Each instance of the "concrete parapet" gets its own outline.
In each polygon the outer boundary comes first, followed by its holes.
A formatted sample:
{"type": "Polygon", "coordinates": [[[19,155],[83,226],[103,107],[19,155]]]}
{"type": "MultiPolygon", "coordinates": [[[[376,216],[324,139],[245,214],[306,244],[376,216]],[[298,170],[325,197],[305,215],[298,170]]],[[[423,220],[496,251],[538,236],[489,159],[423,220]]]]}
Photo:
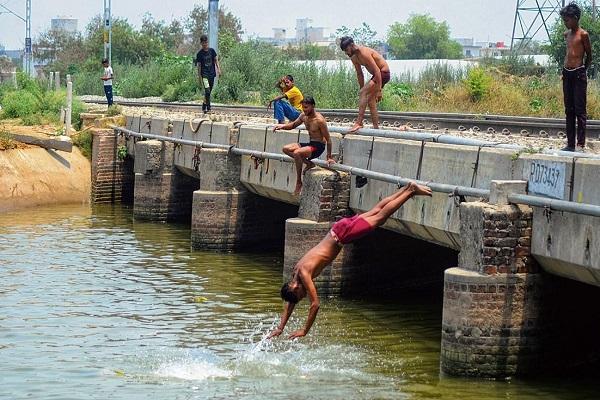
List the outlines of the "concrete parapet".
{"type": "Polygon", "coordinates": [[[133,160],[128,156],[124,157],[123,159],[119,158],[119,148],[125,145],[125,139],[112,130],[106,129],[92,129],[93,140],[92,149],[92,166],[91,171],[92,191],[91,189],[92,202],[97,203],[130,203],[133,199],[134,176],[133,167],[133,160]]]}
{"type": "Polygon", "coordinates": [[[577,159],[574,168],[574,176],[573,195],[572,200],[581,203],[600,205],[600,160],[586,159],[577,159]]]}
{"type": "Polygon", "coordinates": [[[532,253],[545,270],[554,274],[600,287],[600,218],[570,213],[553,211],[538,207],[534,207],[533,218],[532,253]]]}
{"type": "Polygon", "coordinates": [[[528,192],[531,194],[539,194],[563,200],[571,200],[572,192],[572,183],[574,159],[570,157],[539,154],[522,154],[517,161],[513,177],[513,179],[528,181],[528,192]],[[552,172],[546,170],[546,166],[551,167],[552,172]]]}

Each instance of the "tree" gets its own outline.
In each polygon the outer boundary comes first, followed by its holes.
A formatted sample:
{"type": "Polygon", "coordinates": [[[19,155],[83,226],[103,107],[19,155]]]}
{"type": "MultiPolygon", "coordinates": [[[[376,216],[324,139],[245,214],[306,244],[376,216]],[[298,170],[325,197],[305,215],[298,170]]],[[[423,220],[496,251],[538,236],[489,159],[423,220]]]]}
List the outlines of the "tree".
{"type": "MultiPolygon", "coordinates": [[[[544,47],[545,52],[561,67],[564,63],[564,58],[566,54],[566,44],[564,34],[566,32],[566,28],[559,17],[550,30],[550,43],[544,47]]],[[[592,49],[592,54],[598,55],[600,51],[600,19],[592,19],[591,6],[587,5],[581,6],[582,10],[582,14],[580,20],[580,26],[589,33],[592,49]]],[[[595,58],[592,63],[592,70],[597,72],[597,58],[595,58]]]]}
{"type": "Polygon", "coordinates": [[[344,36],[348,36],[352,37],[355,43],[360,45],[364,45],[370,47],[374,47],[379,43],[374,39],[377,33],[366,23],[364,21],[360,27],[350,28],[346,26],[342,26],[336,30],[336,37],[339,38],[344,36]]]}
{"type": "Polygon", "coordinates": [[[427,14],[424,15],[412,14],[405,24],[397,22],[391,25],[388,34],[388,41],[390,48],[390,53],[395,57],[401,59],[457,59],[462,57],[462,49],[460,44],[450,39],[450,31],[446,22],[436,22],[434,18],[427,14]]]}
{"type": "MultiPolygon", "coordinates": [[[[162,41],[155,37],[149,36],[136,31],[132,25],[125,18],[114,18],[112,22],[112,56],[113,62],[137,64],[158,56],[163,52],[163,45],[162,41]]],[[[101,17],[98,15],[91,20],[86,29],[86,35],[84,43],[85,52],[88,57],[96,58],[100,60],[103,54],[103,26],[101,17]]]]}
{"type": "Polygon", "coordinates": [[[143,18],[140,34],[145,36],[147,38],[161,42],[165,50],[171,52],[176,52],[179,47],[183,44],[184,38],[183,24],[178,20],[174,18],[168,26],[164,20],[156,21],[151,14],[146,13],[143,18]]]}
{"type": "Polygon", "coordinates": [[[75,63],[85,60],[80,50],[83,43],[82,34],[69,32],[64,30],[49,29],[41,34],[35,41],[32,49],[35,58],[48,63],[53,63],[60,60],[65,63],[75,63]]]}
{"type": "MultiPolygon", "coordinates": [[[[232,47],[233,43],[240,43],[243,32],[240,20],[230,12],[223,8],[219,8],[219,45],[224,47],[219,52],[224,53],[232,47]]],[[[208,10],[200,5],[196,5],[192,10],[185,22],[185,26],[190,33],[191,37],[190,47],[189,51],[194,52],[201,47],[200,40],[201,35],[208,34],[208,10]]]]}

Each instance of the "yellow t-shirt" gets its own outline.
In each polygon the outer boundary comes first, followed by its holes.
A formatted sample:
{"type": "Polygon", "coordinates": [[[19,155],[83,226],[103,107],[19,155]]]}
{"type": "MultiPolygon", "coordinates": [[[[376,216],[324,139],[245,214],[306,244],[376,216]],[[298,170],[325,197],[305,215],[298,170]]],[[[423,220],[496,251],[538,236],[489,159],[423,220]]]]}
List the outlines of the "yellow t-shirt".
{"type": "Polygon", "coordinates": [[[300,90],[295,86],[288,90],[285,94],[286,96],[291,105],[295,108],[301,112],[303,111],[301,101],[302,103],[303,97],[303,96],[300,90]]]}

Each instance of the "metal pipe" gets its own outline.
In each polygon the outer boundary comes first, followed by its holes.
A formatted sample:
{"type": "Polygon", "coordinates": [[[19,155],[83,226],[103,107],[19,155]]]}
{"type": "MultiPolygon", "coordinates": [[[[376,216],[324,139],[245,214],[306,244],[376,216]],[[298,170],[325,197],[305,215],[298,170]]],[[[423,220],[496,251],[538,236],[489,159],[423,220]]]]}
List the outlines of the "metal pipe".
{"type": "MultiPolygon", "coordinates": [[[[321,159],[311,160],[316,165],[328,169],[347,173],[367,178],[403,186],[412,181],[429,186],[435,192],[447,193],[452,195],[476,197],[489,199],[490,190],[431,182],[420,181],[354,167],[342,164],[329,164],[321,159]]],[[[288,156],[278,153],[272,153],[238,148],[232,145],[216,144],[158,135],[135,132],[121,127],[111,126],[114,130],[131,136],[158,140],[199,147],[227,150],[234,154],[252,156],[263,159],[269,159],[291,163],[295,161],[288,156]]],[[[546,207],[555,210],[600,217],[600,206],[553,199],[543,197],[519,194],[510,194],[507,199],[511,203],[542,207],[546,207]]]]}
{"type": "MultiPolygon", "coordinates": [[[[216,144],[151,134],[139,133],[120,127],[112,126],[112,128],[131,136],[153,139],[192,146],[227,150],[234,154],[241,155],[248,155],[263,159],[269,159],[291,163],[295,161],[289,156],[278,153],[261,152],[254,150],[243,149],[230,145],[216,144]]],[[[402,186],[415,179],[409,179],[389,174],[382,173],[354,167],[342,164],[328,164],[324,161],[320,160],[311,160],[317,165],[328,169],[347,173],[367,178],[395,184],[402,186]]],[[[433,191],[457,195],[474,197],[489,198],[490,190],[431,182],[415,181],[421,184],[425,184],[430,187],[433,191]]]]}
{"type": "Polygon", "coordinates": [[[591,216],[600,217],[600,206],[573,202],[529,195],[517,194],[512,194],[508,195],[508,202],[519,204],[525,204],[530,206],[545,207],[558,211],[562,211],[591,216]]]}

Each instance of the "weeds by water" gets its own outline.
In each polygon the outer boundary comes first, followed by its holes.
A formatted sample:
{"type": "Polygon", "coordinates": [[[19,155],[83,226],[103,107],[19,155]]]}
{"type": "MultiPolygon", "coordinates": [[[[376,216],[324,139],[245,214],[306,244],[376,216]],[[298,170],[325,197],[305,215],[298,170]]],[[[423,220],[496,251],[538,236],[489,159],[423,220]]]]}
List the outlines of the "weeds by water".
{"type": "Polygon", "coordinates": [[[86,157],[91,160],[92,154],[92,138],[93,140],[92,134],[90,130],[83,130],[71,136],[72,143],[79,148],[82,154],[86,157]]]}

